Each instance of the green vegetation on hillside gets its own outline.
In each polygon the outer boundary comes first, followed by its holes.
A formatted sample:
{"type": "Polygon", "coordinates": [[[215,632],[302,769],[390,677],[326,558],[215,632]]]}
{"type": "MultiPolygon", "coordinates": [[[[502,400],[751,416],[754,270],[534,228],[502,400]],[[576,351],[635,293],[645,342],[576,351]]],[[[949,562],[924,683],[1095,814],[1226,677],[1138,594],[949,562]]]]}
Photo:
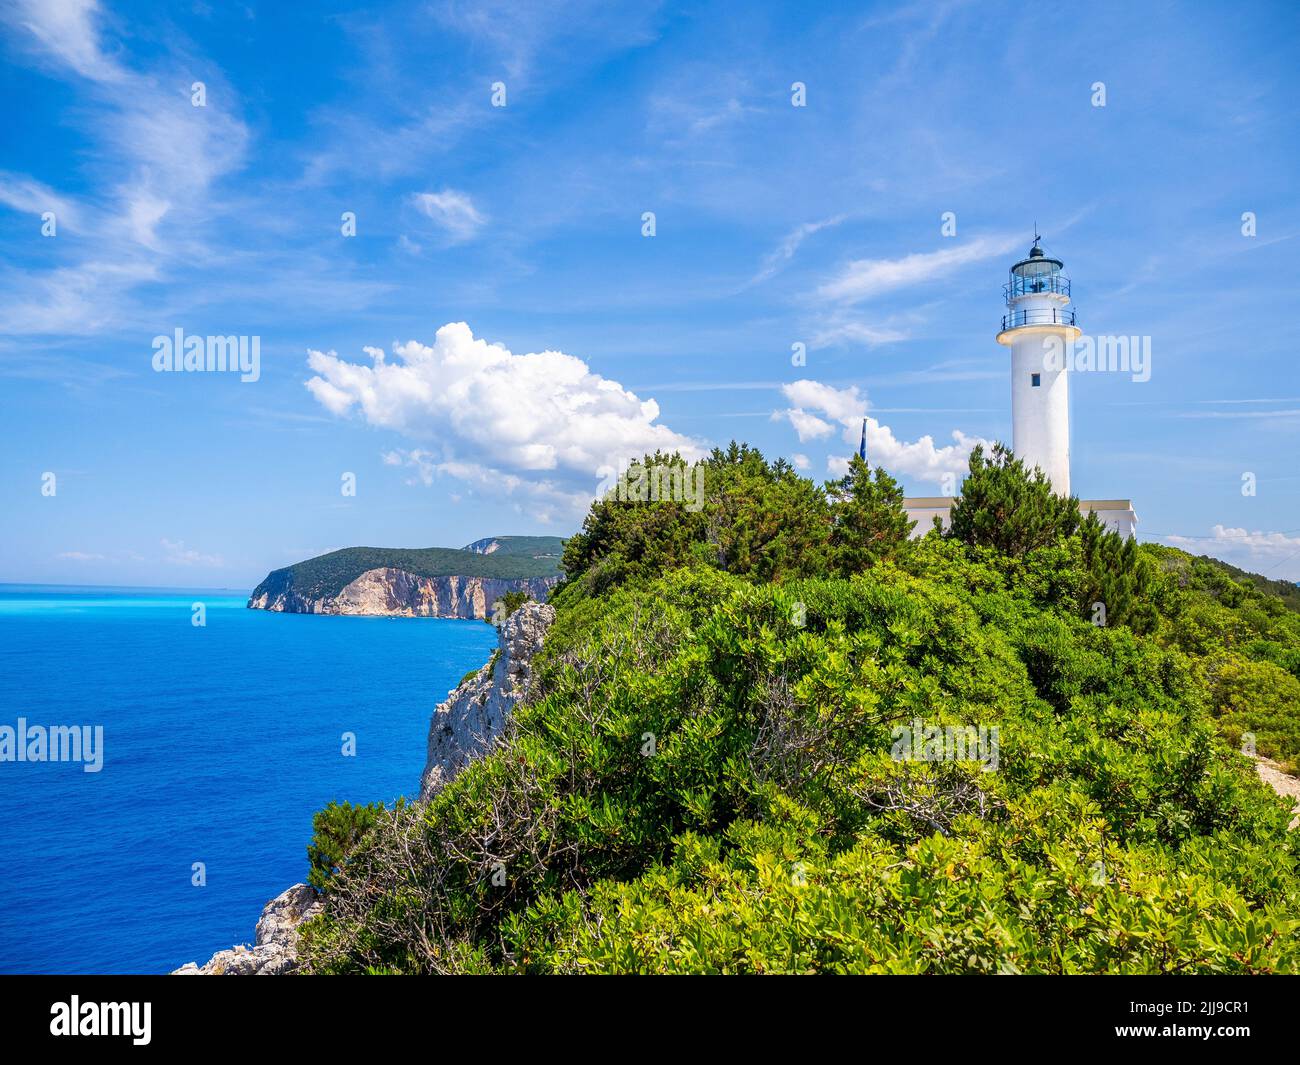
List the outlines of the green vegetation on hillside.
{"type": "Polygon", "coordinates": [[[1300,612],[1300,585],[1289,581],[1273,579],[1258,574],[1250,573],[1221,560],[1205,556],[1196,556],[1193,560],[1198,586],[1204,589],[1223,589],[1246,582],[1252,585],[1259,591],[1280,599],[1291,610],[1300,612]]]}
{"type": "Polygon", "coordinates": [[[501,536],[484,538],[467,545],[462,549],[468,551],[486,551],[487,547],[492,546],[491,554],[503,556],[526,556],[532,558],[550,558],[558,560],[563,552],[564,541],[562,537],[540,536],[501,536]]]}
{"type": "Polygon", "coordinates": [[[1300,616],[1256,585],[1173,549],[1132,545],[1068,513],[1005,452],[974,456],[952,534],[902,540],[898,486],[855,462],[846,478],[820,487],[738,444],[706,461],[704,507],[601,499],[564,552],[567,575],[527,703],[514,710],[504,740],[427,803],[385,812],[325,883],[326,911],[304,928],[304,964],[315,972],[597,972],[1256,973],[1300,971],[1300,833],[1288,831],[1290,809],[1260,782],[1238,746],[1250,731],[1260,751],[1293,763],[1300,759],[1300,616]],[[952,741],[979,736],[981,759],[952,741]]]}
{"type": "Polygon", "coordinates": [[[563,541],[549,537],[501,537],[501,541],[546,541],[535,547],[551,552],[534,556],[523,543],[510,545],[515,549],[482,554],[466,549],[435,548],[411,549],[357,547],[338,550],[273,571],[252,593],[254,597],[264,594],[277,595],[290,590],[305,598],[314,599],[336,595],[348,584],[367,571],[384,567],[402,570],[419,577],[460,576],[505,579],[551,578],[560,575],[559,554],[554,548],[563,541]]]}

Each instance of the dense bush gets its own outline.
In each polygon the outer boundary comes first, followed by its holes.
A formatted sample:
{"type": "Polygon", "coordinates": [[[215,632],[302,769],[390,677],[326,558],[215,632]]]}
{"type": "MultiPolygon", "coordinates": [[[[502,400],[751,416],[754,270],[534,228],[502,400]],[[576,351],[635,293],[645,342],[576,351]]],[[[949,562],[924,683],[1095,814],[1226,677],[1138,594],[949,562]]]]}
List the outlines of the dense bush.
{"type": "Polygon", "coordinates": [[[865,460],[856,455],[851,458],[848,474],[831,491],[828,570],[835,575],[851,575],[884,561],[895,559],[903,553],[914,523],[908,519],[903,509],[904,494],[901,488],[883,468],[877,467],[873,474],[865,460]]]}
{"type": "MultiPolygon", "coordinates": [[[[694,563],[709,565],[758,580],[771,580],[824,571],[831,512],[825,492],[782,460],[769,464],[756,449],[734,443],[725,451],[716,448],[710,458],[690,469],[693,484],[699,483],[703,496],[698,507],[693,500],[662,498],[650,500],[618,498],[613,493],[594,503],[581,531],[566,542],[563,563],[567,578],[583,580],[588,591],[597,593],[625,580],[653,577],[671,568],[694,563]]],[[[644,458],[643,468],[686,467],[680,456],[658,454],[644,458]]]]}
{"type": "MultiPolygon", "coordinates": [[[[702,564],[757,581],[780,581],[802,576],[855,573],[902,553],[912,525],[902,509],[903,491],[881,467],[873,471],[855,455],[845,477],[821,487],[798,475],[783,459],[769,464],[757,450],[733,442],[727,450],[718,449],[696,467],[703,497],[698,507],[673,497],[650,500],[619,498],[613,493],[593,505],[581,531],[566,542],[563,564],[568,578],[582,582],[585,594],[599,593],[624,581],[651,578],[681,565],[702,564]]],[[[687,468],[680,456],[658,454],[644,458],[643,468],[687,468]]]]}
{"type": "Polygon", "coordinates": [[[1085,575],[1085,586],[1082,590],[1081,605],[1088,612],[1099,606],[1105,609],[1105,623],[1109,625],[1123,624],[1139,632],[1149,632],[1157,625],[1158,615],[1151,598],[1156,577],[1154,564],[1140,551],[1137,539],[1124,537],[1113,531],[1107,531],[1096,515],[1090,513],[1080,527],[1081,567],[1085,575]]]}
{"type": "Polygon", "coordinates": [[[1300,680],[1269,661],[1253,661],[1233,655],[1214,660],[1208,671],[1213,711],[1220,716],[1224,732],[1233,742],[1241,742],[1244,734],[1250,733],[1259,752],[1276,758],[1294,772],[1300,772],[1300,680]]]}

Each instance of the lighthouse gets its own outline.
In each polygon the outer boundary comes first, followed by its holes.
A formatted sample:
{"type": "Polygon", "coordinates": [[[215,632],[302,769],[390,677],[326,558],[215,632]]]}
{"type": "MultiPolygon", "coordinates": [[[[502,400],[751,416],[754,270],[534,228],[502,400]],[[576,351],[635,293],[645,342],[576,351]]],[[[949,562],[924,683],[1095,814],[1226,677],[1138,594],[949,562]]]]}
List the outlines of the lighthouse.
{"type": "MultiPolygon", "coordinates": [[[[1045,256],[1037,233],[1027,257],[1013,264],[1004,291],[1006,309],[996,341],[1009,349],[1012,384],[1012,450],[1028,469],[1040,468],[1058,495],[1067,496],[1071,493],[1069,386],[1069,354],[1080,335],[1071,306],[1070,280],[1064,276],[1062,261],[1045,256]]],[[[1126,537],[1135,536],[1138,519],[1131,500],[1126,498],[1080,499],[1080,512],[1097,515],[1106,527],[1126,537]]],[[[905,497],[904,510],[915,524],[911,536],[925,535],[937,518],[944,528],[950,527],[954,496],[905,497]]]]}
{"type": "Polygon", "coordinates": [[[1038,467],[1051,482],[1054,492],[1066,497],[1070,492],[1069,360],[1060,357],[1080,335],[1071,304],[1070,280],[1063,275],[1063,262],[1045,255],[1036,237],[1027,257],[1013,264],[1004,291],[1006,309],[996,341],[1010,349],[1011,372],[1013,451],[1030,469],[1038,467]]]}

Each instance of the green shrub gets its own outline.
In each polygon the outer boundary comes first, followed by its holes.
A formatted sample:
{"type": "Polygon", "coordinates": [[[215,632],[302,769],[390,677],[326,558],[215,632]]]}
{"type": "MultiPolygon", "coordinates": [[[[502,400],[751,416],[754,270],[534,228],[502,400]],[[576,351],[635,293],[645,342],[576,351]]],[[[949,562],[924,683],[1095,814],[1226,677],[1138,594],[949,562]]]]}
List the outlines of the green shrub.
{"type": "Polygon", "coordinates": [[[1155,571],[1147,556],[1141,553],[1136,539],[1107,530],[1095,514],[1090,513],[1079,529],[1082,567],[1085,574],[1085,585],[1080,594],[1080,606],[1086,617],[1101,608],[1106,625],[1125,625],[1137,632],[1149,632],[1157,626],[1158,614],[1152,601],[1155,571]]]}
{"type": "Polygon", "coordinates": [[[828,569],[835,575],[851,575],[882,562],[897,558],[904,552],[913,523],[903,509],[904,495],[900,486],[883,468],[877,467],[874,476],[864,460],[856,455],[851,459],[848,473],[841,481],[831,486],[831,502],[828,569]]]}
{"type": "Polygon", "coordinates": [[[532,597],[529,593],[522,591],[509,591],[493,603],[493,609],[488,619],[491,623],[500,624],[526,603],[532,601],[532,597]]]}
{"type": "MultiPolygon", "coordinates": [[[[703,491],[698,503],[670,498],[647,500],[619,498],[614,492],[594,503],[580,532],[566,542],[563,565],[570,582],[580,582],[584,594],[600,595],[623,582],[650,579],[668,570],[688,565],[706,565],[758,582],[776,582],[797,577],[854,572],[903,553],[911,524],[902,509],[903,491],[881,468],[872,473],[856,455],[845,478],[822,487],[799,475],[781,458],[769,464],[757,450],[734,442],[726,450],[718,449],[693,469],[703,491]]],[[[680,456],[658,454],[644,458],[644,467],[687,468],[680,456]]]]}
{"type": "Polygon", "coordinates": [[[1240,744],[1245,733],[1253,735],[1258,753],[1277,760],[1293,772],[1300,772],[1300,680],[1270,662],[1249,660],[1233,655],[1216,660],[1209,669],[1212,708],[1220,718],[1225,733],[1231,742],[1240,744]]]}
{"type": "Polygon", "coordinates": [[[325,891],[330,877],[337,872],[365,836],[376,824],[385,809],[382,803],[355,806],[347,802],[332,802],[313,816],[313,837],[307,848],[309,869],[308,883],[319,891],[325,891]]]}

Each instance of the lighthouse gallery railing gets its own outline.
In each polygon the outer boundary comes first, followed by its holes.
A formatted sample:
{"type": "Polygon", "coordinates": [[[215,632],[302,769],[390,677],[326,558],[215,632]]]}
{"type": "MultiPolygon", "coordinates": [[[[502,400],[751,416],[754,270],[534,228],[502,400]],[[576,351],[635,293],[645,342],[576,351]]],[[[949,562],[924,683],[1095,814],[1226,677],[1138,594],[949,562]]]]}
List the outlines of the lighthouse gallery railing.
{"type": "Polygon", "coordinates": [[[1075,325],[1075,313],[1073,309],[1053,308],[1051,309],[1034,309],[1015,312],[1002,316],[1002,330],[1031,325],[1075,325]]]}

